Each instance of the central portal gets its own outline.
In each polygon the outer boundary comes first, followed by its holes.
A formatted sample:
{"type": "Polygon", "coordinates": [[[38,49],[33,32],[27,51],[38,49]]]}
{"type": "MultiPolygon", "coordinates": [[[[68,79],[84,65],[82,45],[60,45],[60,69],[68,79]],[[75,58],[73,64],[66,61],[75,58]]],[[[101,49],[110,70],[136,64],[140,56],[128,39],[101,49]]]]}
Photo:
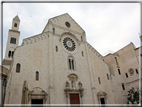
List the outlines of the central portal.
{"type": "Polygon", "coordinates": [[[31,104],[43,104],[43,99],[32,99],[31,104]]]}
{"type": "Polygon", "coordinates": [[[70,104],[80,104],[79,94],[70,94],[70,104]]]}

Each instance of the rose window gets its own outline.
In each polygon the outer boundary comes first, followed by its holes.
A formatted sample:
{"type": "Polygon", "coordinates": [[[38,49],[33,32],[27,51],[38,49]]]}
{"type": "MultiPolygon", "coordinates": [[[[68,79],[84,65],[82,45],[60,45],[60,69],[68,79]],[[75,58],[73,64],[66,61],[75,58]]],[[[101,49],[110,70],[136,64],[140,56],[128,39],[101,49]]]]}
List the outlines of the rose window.
{"type": "Polygon", "coordinates": [[[64,37],[63,43],[65,48],[69,51],[74,51],[76,47],[75,43],[71,38],[67,37],[65,39],[64,37]]]}

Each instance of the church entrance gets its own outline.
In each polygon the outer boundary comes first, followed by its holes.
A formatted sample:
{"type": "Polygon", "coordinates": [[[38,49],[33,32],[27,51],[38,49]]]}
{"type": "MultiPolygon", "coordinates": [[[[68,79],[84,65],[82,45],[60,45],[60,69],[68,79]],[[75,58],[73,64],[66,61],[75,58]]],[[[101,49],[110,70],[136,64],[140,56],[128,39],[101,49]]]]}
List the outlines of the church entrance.
{"type": "Polygon", "coordinates": [[[31,104],[43,104],[43,99],[32,99],[31,102],[31,104]]]}
{"type": "Polygon", "coordinates": [[[80,101],[79,94],[70,94],[70,104],[80,104],[80,101]]]}

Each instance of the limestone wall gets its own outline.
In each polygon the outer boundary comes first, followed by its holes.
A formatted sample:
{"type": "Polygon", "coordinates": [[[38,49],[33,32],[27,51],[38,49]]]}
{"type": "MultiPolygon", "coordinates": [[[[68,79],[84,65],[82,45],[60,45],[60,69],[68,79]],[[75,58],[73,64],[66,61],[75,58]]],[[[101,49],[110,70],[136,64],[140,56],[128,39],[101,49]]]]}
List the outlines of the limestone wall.
{"type": "Polygon", "coordinates": [[[93,75],[93,78],[95,90],[96,95],[95,96],[97,100],[97,103],[100,103],[100,99],[98,99],[97,94],[98,93],[100,92],[98,91],[102,91],[106,93],[107,95],[106,103],[109,104],[115,104],[116,102],[115,103],[114,93],[112,85],[112,82],[110,73],[108,65],[104,62],[102,55],[99,54],[95,49],[88,45],[88,49],[90,58],[91,66],[91,71],[93,75]],[[98,76],[99,78],[100,76],[100,80],[101,84],[99,84],[98,76]],[[109,78],[108,80],[107,73],[109,77],[109,78]]]}
{"type": "Polygon", "coordinates": [[[130,44],[121,49],[115,53],[114,54],[110,54],[104,57],[105,62],[109,65],[110,69],[110,71],[113,75],[112,74],[112,78],[114,89],[115,97],[117,101],[118,104],[124,104],[122,103],[126,104],[127,103],[127,99],[126,97],[128,93],[128,91],[132,86],[135,87],[139,87],[139,74],[137,74],[136,69],[138,70],[139,68],[139,62],[137,58],[138,56],[138,50],[135,51],[135,47],[131,42],[130,44]],[[133,74],[130,74],[130,69],[133,69],[133,74]],[[125,90],[123,90],[122,85],[123,84],[124,84],[125,90]],[[115,58],[116,56],[118,64],[116,62],[115,58]],[[119,69],[121,74],[119,74],[118,68],[119,69]]]}
{"type": "Polygon", "coordinates": [[[24,42],[22,46],[16,48],[16,49],[13,60],[13,65],[12,65],[10,77],[9,82],[10,82],[9,85],[10,88],[8,93],[11,95],[9,97],[7,94],[7,98],[8,96],[6,103],[13,104],[19,104],[21,103],[23,84],[25,80],[26,80],[28,84],[29,90],[31,90],[35,87],[40,87],[47,92],[48,92],[49,81],[48,78],[49,78],[48,71],[48,35],[46,34],[44,35],[38,35],[37,39],[38,40],[34,41],[36,39],[32,38],[24,40],[24,42]],[[20,73],[16,73],[16,64],[19,63],[20,63],[21,67],[20,69],[20,73]],[[35,76],[37,70],[39,73],[39,81],[36,81],[35,76]],[[15,96],[14,98],[12,97],[15,96]]]}

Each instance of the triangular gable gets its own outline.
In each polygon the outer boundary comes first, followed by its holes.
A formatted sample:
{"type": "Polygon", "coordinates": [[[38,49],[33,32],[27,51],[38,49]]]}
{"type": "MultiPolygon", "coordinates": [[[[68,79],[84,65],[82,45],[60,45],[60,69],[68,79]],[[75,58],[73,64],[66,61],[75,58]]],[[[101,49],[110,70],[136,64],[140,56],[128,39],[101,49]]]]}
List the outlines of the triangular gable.
{"type": "Polygon", "coordinates": [[[17,20],[20,21],[19,17],[18,16],[18,15],[14,17],[13,20],[17,20]]]}
{"type": "Polygon", "coordinates": [[[49,20],[42,33],[48,31],[48,24],[51,23],[52,23],[53,27],[55,24],[55,26],[59,26],[65,28],[69,28],[64,24],[67,22],[71,23],[70,24],[70,28],[68,29],[70,29],[77,32],[82,33],[86,32],[74,21],[74,19],[67,13],[60,15],[49,19],[49,20]]]}

